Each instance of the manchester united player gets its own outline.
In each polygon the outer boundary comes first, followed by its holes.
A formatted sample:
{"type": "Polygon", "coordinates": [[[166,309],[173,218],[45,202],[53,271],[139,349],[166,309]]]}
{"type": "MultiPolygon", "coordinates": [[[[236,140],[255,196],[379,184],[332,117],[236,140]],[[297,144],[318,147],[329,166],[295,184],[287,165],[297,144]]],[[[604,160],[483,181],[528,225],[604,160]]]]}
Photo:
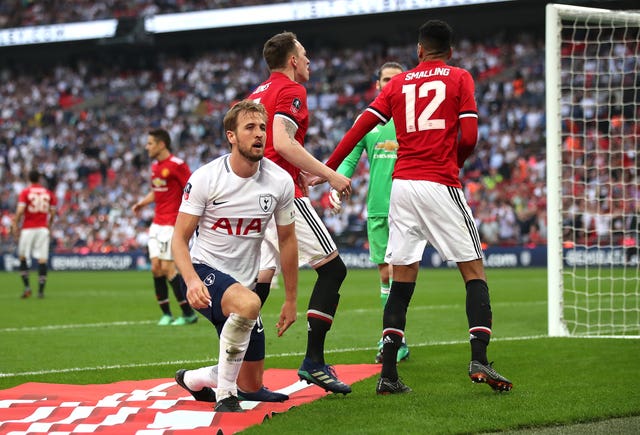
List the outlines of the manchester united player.
{"type": "Polygon", "coordinates": [[[155,202],[155,209],[153,221],[149,231],[148,247],[156,297],[163,314],[158,325],[182,325],[191,324],[197,322],[197,316],[188,303],[183,292],[184,283],[174,264],[171,251],[171,241],[178,212],[182,198],[182,193],[191,173],[187,163],[170,153],[171,139],[169,133],[163,129],[155,129],[149,132],[146,147],[149,157],[154,160],[151,167],[151,190],[145,197],[132,206],[132,210],[137,214],[142,207],[155,202]],[[167,280],[170,284],[182,311],[182,316],[174,319],[172,315],[169,302],[167,280]]]}
{"type": "MultiPolygon", "coordinates": [[[[308,196],[308,185],[304,174],[308,173],[328,181],[333,188],[347,196],[350,192],[350,179],[330,169],[312,156],[303,146],[309,122],[306,90],[302,84],[308,81],[310,76],[310,63],[304,47],[292,32],[284,32],[271,37],[263,46],[263,56],[271,73],[270,77],[255,89],[248,98],[265,105],[269,117],[265,156],[286,170],[295,182],[296,230],[299,248],[299,265],[309,264],[318,274],[308,306],[307,315],[308,331],[306,355],[298,371],[299,378],[333,392],[346,394],[352,391],[350,387],[338,380],[331,366],[326,364],[324,357],[325,338],[331,326],[338,304],[340,287],[346,275],[346,268],[328,231],[310,203],[308,196]]],[[[271,222],[262,245],[261,256],[261,273],[256,291],[263,302],[267,298],[271,281],[277,267],[278,249],[274,226],[271,222]]],[[[246,361],[238,383],[253,379],[253,389],[262,383],[263,361],[246,361]]]]}
{"type": "Polygon", "coordinates": [[[12,231],[15,237],[19,237],[18,252],[20,263],[20,271],[24,287],[22,298],[29,298],[32,293],[29,282],[29,269],[28,262],[34,257],[38,262],[38,297],[43,298],[47,277],[50,237],[50,227],[54,219],[57,202],[56,196],[48,189],[39,183],[40,173],[36,170],[32,170],[28,173],[29,185],[20,193],[16,211],[12,223],[12,231]],[[20,230],[20,223],[24,216],[20,230]]]}
{"type": "MultiPolygon", "coordinates": [[[[397,144],[394,124],[392,120],[383,126],[379,125],[365,135],[336,170],[347,177],[352,177],[364,150],[369,162],[369,172],[367,194],[367,236],[369,244],[370,261],[378,265],[380,284],[380,296],[383,310],[388,298],[392,273],[391,269],[384,259],[388,240],[389,228],[388,224],[389,202],[393,170],[397,156],[397,144]]],[[[386,62],[380,67],[376,83],[376,88],[379,92],[394,76],[405,70],[398,62],[386,62]]],[[[342,207],[339,193],[331,188],[329,198],[333,213],[339,213],[342,207]]],[[[408,359],[410,351],[404,340],[397,354],[398,362],[408,359]]],[[[376,363],[382,363],[383,339],[378,341],[378,351],[375,357],[376,363]]]]}
{"type": "Polygon", "coordinates": [[[510,390],[513,384],[494,370],[487,359],[486,351],[491,333],[492,315],[478,232],[471,211],[464,198],[459,177],[459,169],[476,146],[478,118],[473,78],[466,70],[446,65],[452,54],[452,30],[446,22],[432,19],[420,26],[417,51],[419,63],[416,68],[396,75],[386,86],[346,134],[327,162],[328,167],[336,167],[354,147],[359,140],[378,123],[388,123],[393,117],[399,147],[393,175],[389,215],[389,239],[385,260],[392,265],[394,278],[383,316],[383,364],[376,390],[378,394],[406,393],[412,390],[397,377],[396,357],[404,335],[407,309],[414,291],[421,258],[427,241],[435,247],[443,259],[456,262],[466,286],[466,310],[470,334],[471,356],[469,375],[473,382],[486,382],[497,391],[510,390]]]}

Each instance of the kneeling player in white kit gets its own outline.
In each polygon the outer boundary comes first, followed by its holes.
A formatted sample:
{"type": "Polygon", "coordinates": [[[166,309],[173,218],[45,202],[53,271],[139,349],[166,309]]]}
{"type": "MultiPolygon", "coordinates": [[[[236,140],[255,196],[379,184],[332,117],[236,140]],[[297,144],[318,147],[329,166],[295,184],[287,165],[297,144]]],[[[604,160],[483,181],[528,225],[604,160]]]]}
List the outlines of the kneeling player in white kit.
{"type": "Polygon", "coordinates": [[[253,290],[258,276],[260,248],[268,221],[273,217],[277,225],[283,275],[286,295],[277,326],[278,335],[282,335],[296,319],[297,280],[298,274],[293,182],[286,172],[268,159],[263,160],[267,118],[264,106],[249,100],[243,100],[230,109],[224,120],[224,126],[232,151],[195,171],[186,186],[173,236],[173,252],[175,261],[186,282],[188,302],[215,325],[220,337],[219,364],[194,370],[178,370],[175,380],[198,400],[217,401],[215,410],[219,412],[241,412],[238,396],[237,377],[249,345],[252,330],[259,316],[260,299],[253,290]],[[189,253],[189,241],[195,232],[196,237],[189,253]]]}

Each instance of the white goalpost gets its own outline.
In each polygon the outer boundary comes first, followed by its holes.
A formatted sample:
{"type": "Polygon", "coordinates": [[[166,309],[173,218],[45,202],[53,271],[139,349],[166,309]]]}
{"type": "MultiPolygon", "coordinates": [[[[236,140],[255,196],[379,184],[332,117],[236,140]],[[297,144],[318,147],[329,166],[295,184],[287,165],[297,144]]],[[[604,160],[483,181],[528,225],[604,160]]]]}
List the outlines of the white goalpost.
{"type": "Polygon", "coordinates": [[[640,11],[617,11],[553,4],[546,5],[546,62],[548,273],[548,332],[550,336],[640,337],[640,234],[640,11]]]}

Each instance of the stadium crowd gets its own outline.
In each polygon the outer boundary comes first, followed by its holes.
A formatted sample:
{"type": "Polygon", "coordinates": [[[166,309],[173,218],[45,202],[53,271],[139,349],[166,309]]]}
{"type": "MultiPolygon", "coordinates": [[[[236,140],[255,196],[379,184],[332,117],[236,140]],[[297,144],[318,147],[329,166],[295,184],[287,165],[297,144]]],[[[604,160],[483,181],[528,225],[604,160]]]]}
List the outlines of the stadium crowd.
{"type": "MultiPolygon", "coordinates": [[[[52,233],[56,252],[109,252],[145,249],[147,229],[153,214],[149,209],[136,219],[130,206],[148,191],[148,160],[144,147],[147,131],[154,126],[168,128],[174,141],[174,153],[187,161],[192,171],[215,156],[228,152],[222,130],[222,117],[231,103],[249,94],[268,74],[257,46],[242,50],[208,52],[189,59],[164,55],[153,68],[127,68],[121,65],[103,65],[87,61],[74,66],[59,66],[46,74],[18,72],[7,68],[0,71],[0,178],[2,187],[0,201],[2,252],[14,252],[15,242],[9,234],[10,220],[16,206],[17,194],[26,183],[25,174],[32,167],[39,167],[59,199],[59,211],[52,233]]],[[[524,34],[516,41],[507,41],[494,37],[482,41],[460,40],[451,63],[468,69],[476,80],[476,96],[480,114],[478,146],[461,171],[466,195],[477,221],[483,242],[489,245],[542,244],[546,241],[546,184],[543,40],[524,34]]],[[[415,63],[415,44],[394,47],[370,46],[366,49],[310,50],[312,74],[307,87],[311,119],[305,146],[319,159],[325,160],[358,114],[376,94],[373,85],[376,67],[391,59],[412,67],[415,63]]],[[[366,205],[367,161],[363,158],[353,178],[354,193],[341,214],[333,215],[328,210],[327,185],[311,189],[311,199],[340,246],[366,247],[366,205]]],[[[592,174],[583,174],[582,181],[565,183],[565,188],[594,188],[595,183],[608,183],[592,174]]],[[[624,180],[628,189],[637,188],[635,172],[628,170],[624,180]]],[[[637,149],[638,126],[621,121],[620,128],[636,128],[635,145],[637,149]]],[[[573,210],[572,218],[585,214],[584,210],[573,210]]],[[[624,207],[637,207],[637,201],[624,207]]]]}
{"type": "Polygon", "coordinates": [[[562,188],[563,194],[563,239],[570,244],[626,246],[628,252],[636,251],[640,240],[640,227],[638,223],[640,208],[640,192],[638,180],[640,137],[640,96],[637,91],[640,62],[637,55],[639,32],[627,39],[636,43],[607,43],[619,36],[608,32],[604,29],[597,29],[591,37],[579,31],[571,37],[567,36],[563,45],[564,59],[562,83],[570,83],[575,92],[567,92],[568,86],[562,96],[562,107],[564,120],[562,188]],[[598,59],[601,53],[613,55],[612,59],[598,59]],[[570,74],[569,71],[584,71],[580,74],[570,74]]]}
{"type": "MultiPolygon", "coordinates": [[[[252,0],[106,0],[98,2],[90,0],[3,0],[0,4],[0,28],[8,28],[78,22],[82,22],[106,19],[147,16],[170,13],[179,13],[224,8],[248,6],[264,4],[264,1],[252,0]]],[[[297,0],[272,0],[268,3],[286,3],[297,0]]]]}

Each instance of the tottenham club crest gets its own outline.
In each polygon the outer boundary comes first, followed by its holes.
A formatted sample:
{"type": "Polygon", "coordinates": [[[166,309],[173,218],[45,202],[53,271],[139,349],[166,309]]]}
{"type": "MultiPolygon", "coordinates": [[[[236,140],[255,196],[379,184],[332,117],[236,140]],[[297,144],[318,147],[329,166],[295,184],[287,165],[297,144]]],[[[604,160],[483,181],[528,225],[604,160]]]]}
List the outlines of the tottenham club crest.
{"type": "Polygon", "coordinates": [[[215,281],[215,275],[212,273],[210,273],[203,281],[204,285],[208,287],[212,286],[215,281]]]}
{"type": "Polygon", "coordinates": [[[273,204],[273,196],[269,194],[261,194],[259,198],[259,204],[264,213],[271,211],[273,204]]]}

